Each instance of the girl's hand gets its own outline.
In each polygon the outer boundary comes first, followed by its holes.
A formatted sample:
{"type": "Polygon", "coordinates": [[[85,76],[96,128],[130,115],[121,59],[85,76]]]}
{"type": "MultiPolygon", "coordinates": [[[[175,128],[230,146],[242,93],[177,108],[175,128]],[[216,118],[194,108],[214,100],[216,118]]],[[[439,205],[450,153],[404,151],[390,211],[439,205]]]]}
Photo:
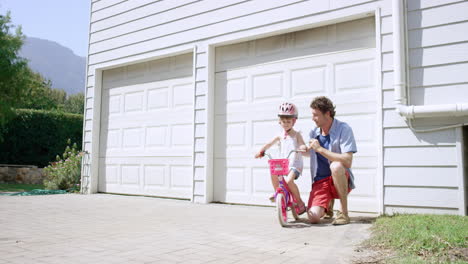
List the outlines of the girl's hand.
{"type": "Polygon", "coordinates": [[[262,158],[264,156],[265,152],[266,151],[259,151],[259,152],[255,154],[255,158],[262,158]]]}
{"type": "Polygon", "coordinates": [[[307,146],[306,145],[302,145],[296,150],[299,152],[303,152],[303,153],[308,151],[307,146]]]}

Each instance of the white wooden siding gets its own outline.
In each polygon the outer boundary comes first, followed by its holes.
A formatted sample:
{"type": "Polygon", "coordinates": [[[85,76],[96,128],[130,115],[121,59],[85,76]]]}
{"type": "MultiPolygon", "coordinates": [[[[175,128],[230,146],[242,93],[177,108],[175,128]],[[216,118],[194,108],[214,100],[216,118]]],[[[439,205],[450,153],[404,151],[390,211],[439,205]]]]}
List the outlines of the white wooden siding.
{"type": "MultiPolygon", "coordinates": [[[[328,11],[333,2],[339,0],[319,1],[303,1],[293,0],[273,2],[266,0],[257,0],[252,7],[250,1],[242,5],[228,6],[224,9],[229,9],[231,14],[243,14],[240,16],[235,16],[228,20],[224,20],[220,18],[208,24],[204,24],[204,19],[214,19],[208,14],[200,14],[195,22],[190,23],[188,28],[184,23],[184,29],[181,33],[177,27],[173,27],[169,23],[166,33],[156,38],[146,39],[148,36],[140,36],[138,32],[131,33],[132,41],[125,46],[117,47],[112,45],[120,45],[117,43],[114,44],[110,39],[109,45],[115,48],[96,53],[95,45],[90,44],[89,64],[94,64],[136,54],[178,45],[203,39],[207,39],[222,34],[226,34],[242,30],[264,26],[289,20],[304,16],[310,16],[311,14],[328,11]]],[[[210,6],[212,2],[218,2],[213,0],[205,1],[206,6],[210,6]]],[[[99,45],[105,45],[105,42],[99,45]]]]}
{"type": "MultiPolygon", "coordinates": [[[[195,20],[194,15],[209,12],[225,6],[241,2],[240,0],[218,1],[207,7],[203,2],[190,0],[192,1],[161,1],[145,7],[141,10],[134,9],[133,11],[104,19],[93,24],[91,31],[93,34],[90,43],[93,43],[139,31],[148,33],[147,38],[151,38],[172,33],[164,29],[168,26],[175,27],[182,25],[186,28],[191,26],[185,23],[190,23],[189,19],[195,20]],[[137,12],[142,18],[134,21],[134,17],[137,12]],[[154,32],[158,30],[158,34],[150,34],[149,28],[154,32]]],[[[178,28],[179,31],[183,31],[184,28],[178,28]]],[[[219,14],[213,13],[209,13],[214,16],[219,14]]]]}
{"type": "Polygon", "coordinates": [[[432,167],[429,175],[427,168],[423,167],[406,167],[402,166],[396,167],[387,166],[385,169],[385,180],[384,182],[385,186],[391,186],[396,187],[401,186],[434,187],[445,187],[458,188],[458,181],[457,166],[432,167]],[[435,175],[438,177],[431,177],[431,175],[435,175]]]}
{"type": "Polygon", "coordinates": [[[442,45],[449,43],[453,43],[462,42],[468,41],[468,34],[465,33],[468,32],[468,22],[458,22],[460,23],[442,25],[434,27],[426,28],[414,29],[408,32],[409,43],[409,48],[415,48],[442,45]]]}
{"type": "Polygon", "coordinates": [[[404,187],[385,187],[385,204],[392,206],[405,206],[424,207],[447,208],[458,209],[458,190],[454,188],[426,188],[404,187]]]}

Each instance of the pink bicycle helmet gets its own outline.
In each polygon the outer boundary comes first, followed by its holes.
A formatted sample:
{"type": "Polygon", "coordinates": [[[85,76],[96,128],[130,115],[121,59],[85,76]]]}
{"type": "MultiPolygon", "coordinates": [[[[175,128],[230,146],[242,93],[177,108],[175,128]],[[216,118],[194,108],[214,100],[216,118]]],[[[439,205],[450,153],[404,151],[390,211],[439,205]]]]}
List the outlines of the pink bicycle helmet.
{"type": "Polygon", "coordinates": [[[297,108],[293,103],[285,102],[279,106],[279,110],[278,115],[280,117],[291,117],[298,118],[298,112],[297,108]]]}

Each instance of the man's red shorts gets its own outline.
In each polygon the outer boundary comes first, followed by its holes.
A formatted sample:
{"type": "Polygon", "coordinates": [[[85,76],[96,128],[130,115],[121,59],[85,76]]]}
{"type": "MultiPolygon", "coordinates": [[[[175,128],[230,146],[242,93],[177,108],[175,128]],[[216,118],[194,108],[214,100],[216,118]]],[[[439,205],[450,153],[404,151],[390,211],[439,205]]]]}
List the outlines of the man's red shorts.
{"type": "MultiPolygon", "coordinates": [[[[308,208],[311,208],[313,206],[319,206],[325,208],[325,211],[327,211],[328,205],[331,199],[340,199],[337,191],[335,188],[333,181],[332,176],[328,177],[320,180],[313,183],[311,192],[310,192],[308,204],[308,208]]],[[[349,178],[350,176],[348,171],[346,171],[346,176],[349,183],[349,178]]],[[[348,193],[351,191],[348,183],[348,193]]]]}

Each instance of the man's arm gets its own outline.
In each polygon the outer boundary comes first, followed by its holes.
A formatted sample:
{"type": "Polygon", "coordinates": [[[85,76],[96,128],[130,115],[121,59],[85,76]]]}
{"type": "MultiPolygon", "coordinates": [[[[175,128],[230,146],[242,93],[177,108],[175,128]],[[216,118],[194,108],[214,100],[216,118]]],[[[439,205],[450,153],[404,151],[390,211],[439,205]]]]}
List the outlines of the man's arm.
{"type": "Polygon", "coordinates": [[[353,152],[340,153],[336,153],[322,147],[317,139],[311,139],[309,143],[308,150],[313,149],[314,149],[315,152],[319,153],[330,161],[332,162],[335,161],[341,162],[346,168],[351,168],[353,156],[353,152]]]}

